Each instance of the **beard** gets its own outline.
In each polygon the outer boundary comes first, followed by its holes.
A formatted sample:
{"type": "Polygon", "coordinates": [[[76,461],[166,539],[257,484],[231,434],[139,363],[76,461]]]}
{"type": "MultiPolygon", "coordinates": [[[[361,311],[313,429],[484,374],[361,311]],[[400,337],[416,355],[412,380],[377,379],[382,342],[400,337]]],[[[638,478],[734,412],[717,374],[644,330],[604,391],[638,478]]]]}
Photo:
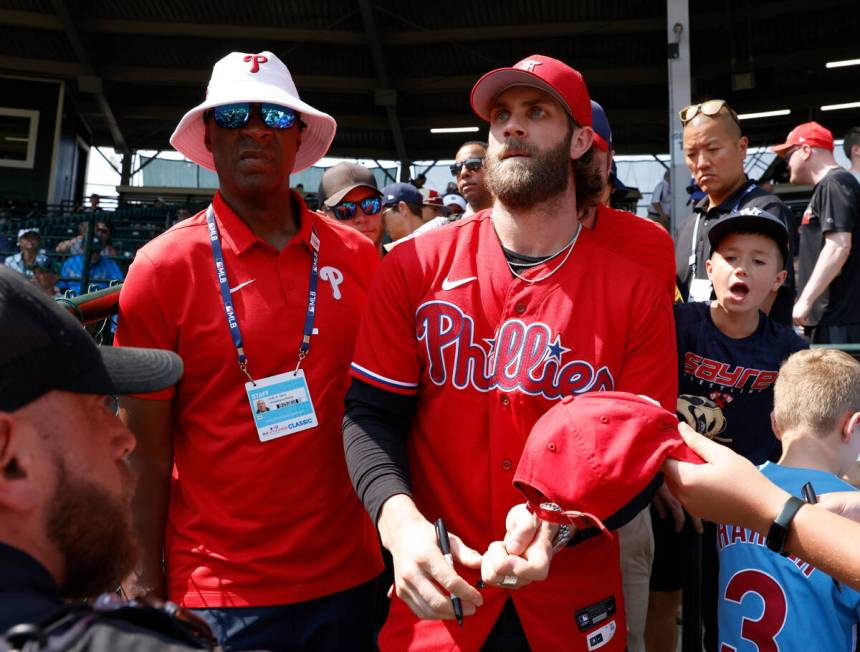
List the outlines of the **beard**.
{"type": "Polygon", "coordinates": [[[131,524],[130,504],[88,481],[70,477],[64,461],[58,456],[55,461],[57,472],[57,484],[47,516],[47,535],[60,552],[64,560],[65,580],[60,588],[61,594],[68,599],[88,598],[116,588],[122,579],[130,573],[137,561],[137,550],[131,524]]]}
{"type": "Polygon", "coordinates": [[[558,195],[567,190],[569,184],[571,167],[570,148],[572,133],[569,132],[566,138],[556,146],[540,152],[536,147],[512,138],[507,140],[498,148],[491,147],[487,154],[487,185],[491,191],[504,205],[516,209],[527,209],[558,195]],[[501,158],[508,149],[527,154],[528,158],[505,159],[501,158]]]}

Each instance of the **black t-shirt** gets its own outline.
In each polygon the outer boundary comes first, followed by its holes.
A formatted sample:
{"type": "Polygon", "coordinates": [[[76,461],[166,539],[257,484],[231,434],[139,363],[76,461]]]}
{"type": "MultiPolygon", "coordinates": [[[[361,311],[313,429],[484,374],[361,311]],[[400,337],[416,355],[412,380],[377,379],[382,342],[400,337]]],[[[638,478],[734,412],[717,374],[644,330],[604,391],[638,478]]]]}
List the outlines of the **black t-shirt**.
{"type": "Polygon", "coordinates": [[[713,323],[707,302],[674,305],[678,351],[679,395],[703,397],[717,404],[724,418],[724,429],[717,435],[722,443],[757,465],[778,456],[779,444],[771,429],[770,414],[773,409],[773,388],[781,363],[794,352],[809,347],[791,328],[774,322],[761,312],[757,330],[748,337],[735,339],[727,336],[713,323]]]}
{"type": "MultiPolygon", "coordinates": [[[[708,222],[745,207],[755,207],[768,212],[780,218],[787,226],[789,233],[789,242],[793,242],[793,235],[796,231],[795,220],[790,210],[779,198],[757,186],[755,182],[748,180],[718,206],[710,207],[707,197],[694,205],[694,214],[686,219],[678,234],[675,250],[678,285],[685,302],[688,298],[690,282],[694,278],[708,279],[704,262],[711,256],[711,248],[706,234],[708,222]],[[694,230],[696,235],[695,264],[691,265],[690,260],[693,249],[693,240],[694,230]]],[[[784,266],[788,274],[770,313],[770,318],[779,323],[791,325],[791,313],[794,301],[794,273],[791,250],[784,266]]]]}
{"type": "Polygon", "coordinates": [[[851,251],[839,274],[815,302],[810,319],[810,325],[844,325],[860,323],[860,255],[857,251],[860,232],[860,185],[852,174],[840,167],[829,171],[815,187],[812,198],[804,213],[800,227],[799,250],[798,288],[801,293],[812,273],[824,244],[826,234],[833,232],[851,233],[851,251]]]}

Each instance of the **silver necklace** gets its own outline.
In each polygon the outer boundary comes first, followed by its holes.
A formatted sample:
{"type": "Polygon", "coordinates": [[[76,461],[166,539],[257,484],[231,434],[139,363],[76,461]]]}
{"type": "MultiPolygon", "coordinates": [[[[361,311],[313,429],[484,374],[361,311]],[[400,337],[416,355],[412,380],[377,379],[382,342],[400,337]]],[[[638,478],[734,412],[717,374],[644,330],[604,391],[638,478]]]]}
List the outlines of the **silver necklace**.
{"type": "Polygon", "coordinates": [[[568,243],[560,250],[546,259],[535,263],[531,263],[524,265],[515,265],[519,267],[531,268],[548,262],[562,253],[567,250],[565,256],[557,266],[545,275],[534,279],[529,279],[524,277],[516,271],[510,261],[506,261],[511,272],[515,277],[529,284],[534,284],[545,280],[557,272],[565,264],[572,253],[582,228],[582,224],[578,223],[576,232],[568,243]]]}

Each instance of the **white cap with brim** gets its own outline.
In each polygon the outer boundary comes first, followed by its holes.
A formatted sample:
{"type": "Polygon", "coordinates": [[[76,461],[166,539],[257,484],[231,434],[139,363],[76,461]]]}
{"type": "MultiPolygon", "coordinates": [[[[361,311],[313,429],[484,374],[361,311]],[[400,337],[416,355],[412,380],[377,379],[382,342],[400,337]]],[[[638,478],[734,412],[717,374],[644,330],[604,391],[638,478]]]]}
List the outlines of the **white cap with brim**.
{"type": "Polygon", "coordinates": [[[207,110],[217,106],[244,102],[277,104],[296,110],[307,127],[302,133],[302,138],[292,173],[297,172],[313,165],[326,154],[335,136],[336,122],[333,117],[312,107],[301,100],[289,71],[277,56],[270,52],[266,51],[258,54],[234,52],[226,56],[215,64],[207,89],[205,101],[184,115],[170,139],[170,144],[178,151],[194,162],[210,170],[215,170],[212,154],[206,147],[204,141],[205,130],[203,116],[207,110]]]}

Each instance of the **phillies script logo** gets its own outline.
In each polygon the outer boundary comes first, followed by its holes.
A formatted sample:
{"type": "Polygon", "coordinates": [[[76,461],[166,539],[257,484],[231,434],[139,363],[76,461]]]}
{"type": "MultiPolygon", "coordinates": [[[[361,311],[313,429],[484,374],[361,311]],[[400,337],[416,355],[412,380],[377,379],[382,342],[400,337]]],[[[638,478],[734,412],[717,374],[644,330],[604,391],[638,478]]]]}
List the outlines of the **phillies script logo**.
{"type": "Polygon", "coordinates": [[[253,64],[251,66],[250,72],[255,73],[259,72],[259,64],[268,62],[267,56],[261,55],[246,55],[243,60],[246,62],[253,64]]]}
{"type": "Polygon", "coordinates": [[[425,344],[429,366],[428,372],[432,383],[442,386],[449,382],[459,389],[470,387],[480,391],[498,389],[542,396],[549,399],[560,399],[567,395],[593,391],[612,391],[615,386],[614,379],[606,366],[595,368],[585,360],[574,360],[563,363],[564,354],[572,350],[562,345],[560,335],[554,335],[549,326],[540,322],[528,324],[518,319],[507,320],[497,330],[494,338],[475,341],[474,320],[456,305],[442,301],[431,301],[420,305],[416,313],[417,339],[425,344]]]}

